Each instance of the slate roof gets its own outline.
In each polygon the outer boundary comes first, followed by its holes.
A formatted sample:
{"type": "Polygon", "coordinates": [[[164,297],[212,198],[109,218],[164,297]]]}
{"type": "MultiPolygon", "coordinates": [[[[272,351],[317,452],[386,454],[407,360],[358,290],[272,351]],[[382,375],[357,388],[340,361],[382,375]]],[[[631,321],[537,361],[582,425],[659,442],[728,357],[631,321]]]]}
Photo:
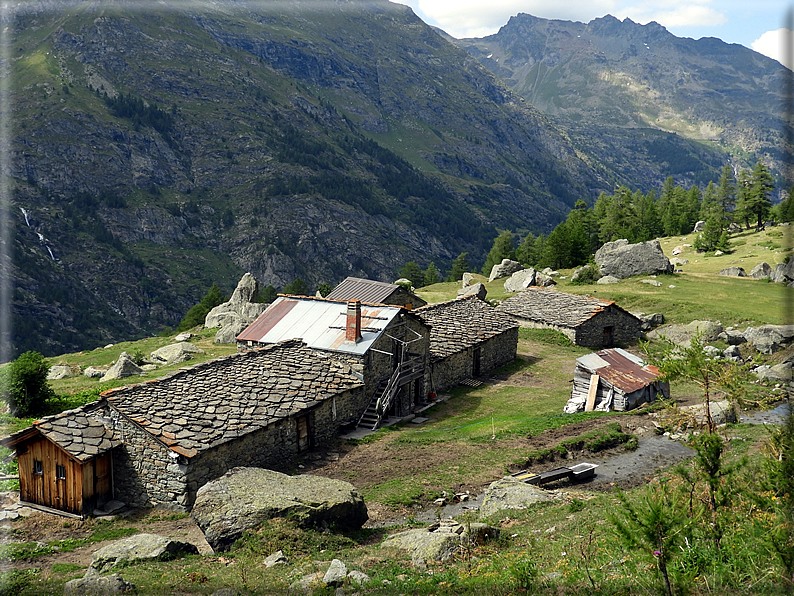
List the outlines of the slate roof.
{"type": "Polygon", "coordinates": [[[563,327],[574,328],[611,306],[621,310],[628,316],[634,317],[611,301],[585,296],[564,293],[560,291],[543,288],[530,287],[516,294],[496,307],[498,311],[521,318],[525,319],[563,327]]]}
{"type": "Polygon", "coordinates": [[[335,395],[364,385],[348,366],[318,353],[296,339],[209,361],[177,371],[160,379],[102,393],[110,406],[180,454],[188,457],[263,428],[273,422],[314,406],[335,395]]]}
{"type": "Polygon", "coordinates": [[[617,347],[616,349],[608,349],[586,355],[577,359],[577,365],[591,374],[597,374],[610,384],[620,389],[626,393],[632,393],[656,381],[659,376],[659,369],[648,364],[638,357],[617,347]]]}
{"type": "Polygon", "coordinates": [[[345,332],[347,321],[347,302],[313,297],[279,296],[257,319],[237,336],[237,340],[242,342],[249,341],[267,344],[271,344],[290,339],[300,339],[312,348],[361,355],[365,353],[401,311],[401,307],[378,304],[361,304],[362,339],[356,343],[345,341],[345,332]]]}
{"type": "Polygon", "coordinates": [[[363,302],[376,303],[383,303],[395,290],[400,289],[398,285],[366,279],[352,277],[348,277],[338,285],[333,290],[326,298],[330,299],[345,300],[357,299],[363,302]]]}
{"type": "Polygon", "coordinates": [[[430,354],[432,359],[436,360],[444,358],[496,336],[519,325],[512,317],[500,312],[475,296],[471,295],[453,300],[422,307],[413,311],[423,322],[431,327],[430,336],[430,354]]]}
{"type": "Polygon", "coordinates": [[[33,425],[0,440],[0,443],[7,447],[12,448],[19,444],[42,435],[60,447],[70,455],[81,462],[85,462],[98,455],[102,454],[120,444],[111,431],[107,429],[99,418],[102,412],[97,410],[98,403],[94,402],[76,409],[70,410],[35,421],[33,425]]]}

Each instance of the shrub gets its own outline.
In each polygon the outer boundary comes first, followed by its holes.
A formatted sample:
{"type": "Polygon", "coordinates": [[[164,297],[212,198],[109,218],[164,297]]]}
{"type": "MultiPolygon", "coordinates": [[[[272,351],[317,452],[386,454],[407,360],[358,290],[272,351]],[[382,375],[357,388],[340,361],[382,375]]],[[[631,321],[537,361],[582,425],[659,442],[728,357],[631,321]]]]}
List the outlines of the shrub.
{"type": "Polygon", "coordinates": [[[29,351],[22,354],[9,365],[3,378],[3,394],[13,414],[19,417],[34,416],[40,414],[44,411],[47,402],[54,394],[47,381],[47,375],[50,367],[41,354],[34,351],[29,351]]]}
{"type": "Polygon", "coordinates": [[[598,267],[592,264],[589,264],[577,269],[571,277],[571,285],[583,285],[596,283],[601,277],[598,267]]]}

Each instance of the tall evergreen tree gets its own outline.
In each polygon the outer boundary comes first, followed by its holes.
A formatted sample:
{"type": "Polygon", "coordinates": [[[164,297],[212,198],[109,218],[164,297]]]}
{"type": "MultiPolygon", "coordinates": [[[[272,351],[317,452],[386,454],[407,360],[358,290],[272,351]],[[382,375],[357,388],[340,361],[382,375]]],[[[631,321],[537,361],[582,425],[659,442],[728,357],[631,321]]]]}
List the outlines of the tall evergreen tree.
{"type": "Polygon", "coordinates": [[[507,229],[497,236],[482,268],[483,275],[489,276],[493,265],[500,264],[503,259],[515,259],[515,252],[512,232],[507,229]]]}
{"type": "Polygon", "coordinates": [[[706,221],[715,216],[722,220],[723,211],[722,206],[718,201],[719,190],[712,180],[710,181],[704,193],[698,216],[699,220],[706,221]]]}
{"type": "Polygon", "coordinates": [[[195,305],[189,310],[176,329],[177,332],[182,332],[199,325],[203,325],[207,315],[211,309],[227,301],[227,299],[214,282],[206,295],[195,305]]]}
{"type": "Polygon", "coordinates": [[[422,287],[424,280],[424,272],[415,261],[409,261],[401,268],[398,274],[400,278],[404,278],[410,280],[414,288],[422,287]]]}
{"type": "Polygon", "coordinates": [[[423,286],[434,285],[432,284],[438,283],[439,279],[438,271],[433,262],[431,261],[428,266],[424,273],[423,280],[423,286]]]}
{"type": "Polygon", "coordinates": [[[725,164],[722,169],[718,187],[717,200],[721,208],[721,214],[725,228],[730,222],[731,218],[731,214],[735,208],[737,197],[736,198],[737,187],[732,166],[729,164],[725,164]]]}
{"type": "Polygon", "coordinates": [[[453,262],[450,272],[447,278],[447,281],[460,281],[465,273],[470,270],[470,266],[467,260],[467,252],[463,253],[459,254],[453,262]]]}

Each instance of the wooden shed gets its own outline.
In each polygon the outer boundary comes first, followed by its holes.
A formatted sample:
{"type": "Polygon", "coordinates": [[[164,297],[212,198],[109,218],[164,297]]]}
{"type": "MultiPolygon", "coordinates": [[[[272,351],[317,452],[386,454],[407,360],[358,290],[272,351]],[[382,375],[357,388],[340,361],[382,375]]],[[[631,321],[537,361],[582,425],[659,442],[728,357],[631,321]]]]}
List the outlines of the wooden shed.
{"type": "Polygon", "coordinates": [[[1,445],[15,450],[19,466],[20,500],[79,515],[89,514],[112,499],[113,493],[111,449],[119,444],[101,420],[102,411],[98,409],[96,403],[36,421],[29,427],[0,440],[1,445]]]}
{"type": "Polygon", "coordinates": [[[565,414],[583,411],[624,411],[633,409],[644,403],[654,401],[659,394],[669,398],[669,384],[660,380],[658,368],[647,364],[637,356],[621,349],[608,349],[577,358],[571,397],[564,409],[565,414]]]}

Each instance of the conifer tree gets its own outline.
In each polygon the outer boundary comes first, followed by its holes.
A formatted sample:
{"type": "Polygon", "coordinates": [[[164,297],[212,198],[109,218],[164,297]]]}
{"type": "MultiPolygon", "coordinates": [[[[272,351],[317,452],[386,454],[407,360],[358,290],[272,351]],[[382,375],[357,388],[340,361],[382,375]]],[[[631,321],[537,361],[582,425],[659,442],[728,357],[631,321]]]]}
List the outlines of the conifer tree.
{"type": "Polygon", "coordinates": [[[460,281],[464,273],[469,272],[470,266],[467,260],[467,252],[463,253],[459,254],[453,262],[450,272],[447,278],[447,281],[460,281]]]}
{"type": "Polygon", "coordinates": [[[505,230],[497,236],[482,268],[483,275],[489,276],[493,266],[500,263],[504,259],[515,259],[515,252],[512,232],[509,230],[505,230]]]}

